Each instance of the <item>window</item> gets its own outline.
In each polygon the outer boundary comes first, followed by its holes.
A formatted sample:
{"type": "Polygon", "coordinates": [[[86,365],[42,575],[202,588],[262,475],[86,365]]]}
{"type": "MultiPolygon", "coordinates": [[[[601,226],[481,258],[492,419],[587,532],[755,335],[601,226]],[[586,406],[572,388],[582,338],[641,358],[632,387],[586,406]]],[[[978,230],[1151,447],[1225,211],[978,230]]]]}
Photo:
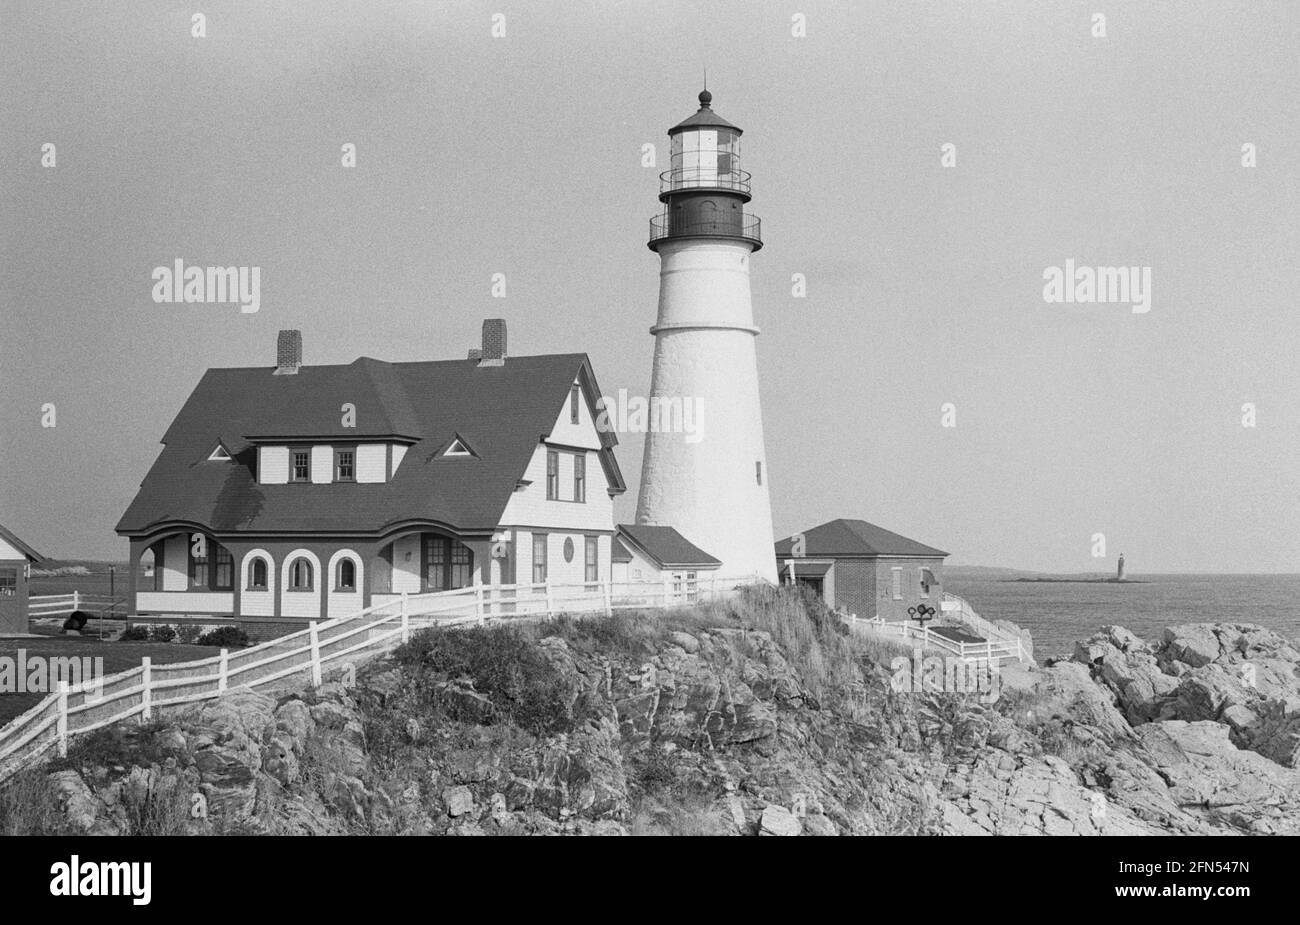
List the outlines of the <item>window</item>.
{"type": "Polygon", "coordinates": [[[218,444],[211,453],[208,458],[209,461],[230,461],[232,457],[222,444],[218,444]]]}
{"type": "Polygon", "coordinates": [[[188,574],[191,588],[207,589],[209,576],[208,569],[208,538],[200,534],[196,534],[190,537],[188,574]]]}
{"type": "Polygon", "coordinates": [[[350,449],[344,450],[335,450],[335,468],[337,481],[355,481],[355,451],[350,449]]]}
{"type": "Polygon", "coordinates": [[[7,568],[0,568],[0,597],[12,597],[16,596],[17,583],[18,579],[18,570],[14,568],[5,567],[7,568]]]}
{"type": "Polygon", "coordinates": [[[934,574],[930,569],[922,567],[920,570],[920,586],[921,596],[928,598],[932,587],[937,584],[934,574]]]}
{"type": "Polygon", "coordinates": [[[249,564],[248,591],[268,591],[268,578],[269,570],[267,560],[259,556],[252,559],[249,564]]]}
{"type": "Polygon", "coordinates": [[[442,455],[450,457],[468,457],[474,455],[458,436],[442,455]]]}
{"type": "Polygon", "coordinates": [[[223,546],[217,544],[215,548],[215,569],[213,590],[233,590],[233,558],[230,552],[223,546]]]}
{"type": "Polygon", "coordinates": [[[354,560],[345,557],[338,561],[336,573],[336,591],[352,592],[356,591],[356,564],[354,560]]]}
{"type": "Polygon", "coordinates": [[[574,464],[574,501],[585,503],[585,479],[586,459],[585,454],[575,455],[574,464]]]}
{"type": "Polygon", "coordinates": [[[472,583],[472,551],[462,543],[457,542],[452,545],[451,553],[450,576],[449,587],[454,588],[469,587],[472,583]]]}
{"type": "Polygon", "coordinates": [[[533,584],[544,583],[547,578],[547,542],[548,538],[546,534],[533,534],[533,584]]]}
{"type": "Polygon", "coordinates": [[[292,481],[308,481],[310,478],[310,453],[307,451],[292,451],[292,481]]]}
{"type": "Polygon", "coordinates": [[[575,546],[572,537],[565,537],[562,550],[565,563],[572,563],[575,552],[575,546]]]}
{"type": "Polygon", "coordinates": [[[467,546],[450,538],[438,536],[424,536],[424,588],[429,591],[439,591],[467,587],[472,584],[473,554],[467,546]]]}
{"type": "Polygon", "coordinates": [[[424,563],[424,579],[425,589],[431,591],[448,590],[447,575],[447,569],[449,556],[448,540],[444,537],[431,536],[425,538],[424,563]]]}
{"type": "Polygon", "coordinates": [[[558,452],[554,450],[547,450],[547,490],[546,494],[547,500],[558,500],[558,486],[559,482],[558,471],[558,452]]]}
{"type": "Polygon", "coordinates": [[[894,567],[891,569],[892,595],[894,600],[903,600],[903,593],[902,568],[894,567]]]}
{"type": "Polygon", "coordinates": [[[289,571],[289,591],[312,591],[313,571],[311,562],[304,557],[299,557],[291,563],[289,571]]]}
{"type": "Polygon", "coordinates": [[[594,536],[587,536],[584,543],[585,581],[589,583],[599,581],[598,546],[598,538],[594,536]]]}
{"type": "Polygon", "coordinates": [[[756,468],[756,483],[761,486],[763,484],[762,479],[762,462],[757,460],[755,464],[756,468]]]}
{"type": "Polygon", "coordinates": [[[572,424],[580,424],[580,387],[577,383],[571,386],[570,395],[570,420],[572,424]]]}

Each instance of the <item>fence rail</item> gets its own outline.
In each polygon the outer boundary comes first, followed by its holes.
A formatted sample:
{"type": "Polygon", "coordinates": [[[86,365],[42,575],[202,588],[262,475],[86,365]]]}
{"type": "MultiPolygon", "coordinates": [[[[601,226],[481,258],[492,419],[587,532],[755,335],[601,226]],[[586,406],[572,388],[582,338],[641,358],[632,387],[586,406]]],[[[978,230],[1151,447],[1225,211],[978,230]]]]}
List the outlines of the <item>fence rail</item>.
{"type": "Polygon", "coordinates": [[[148,723],[158,709],[212,699],[236,687],[253,688],[298,677],[319,686],[324,666],[354,657],[378,654],[408,640],[413,630],[435,626],[480,625],[496,620],[543,617],[561,613],[610,613],[624,609],[683,606],[730,595],[739,586],[761,578],[724,581],[677,580],[666,577],[663,581],[637,582],[536,583],[471,587],[417,595],[404,594],[348,616],[309,624],[308,628],[241,650],[222,649],[218,655],[189,662],[155,665],[146,657],[139,668],[70,686],[60,681],[60,689],[0,729],[0,782],[53,749],[66,756],[69,739],[135,716],[148,723]]]}
{"type": "Polygon", "coordinates": [[[103,617],[124,617],[126,613],[126,598],[99,594],[85,594],[77,591],[66,594],[54,595],[28,595],[28,616],[43,617],[66,615],[80,610],[103,617]]]}
{"type": "Polygon", "coordinates": [[[847,616],[846,621],[853,629],[901,639],[919,642],[923,648],[933,648],[964,658],[980,658],[999,661],[1013,659],[1020,661],[1033,661],[1032,650],[1019,635],[996,625],[979,616],[962,597],[945,592],[940,609],[945,617],[963,624],[980,633],[985,637],[982,641],[968,642],[953,639],[929,628],[928,624],[919,624],[913,621],[887,622],[880,618],[861,619],[854,615],[847,616]]]}
{"type": "Polygon", "coordinates": [[[853,616],[848,620],[852,627],[888,637],[918,641],[923,648],[934,648],[967,659],[1003,660],[1007,659],[1024,660],[1025,650],[1020,640],[995,640],[991,638],[976,642],[966,642],[955,640],[932,630],[927,626],[919,626],[909,622],[887,622],[880,618],[862,619],[853,616]]]}

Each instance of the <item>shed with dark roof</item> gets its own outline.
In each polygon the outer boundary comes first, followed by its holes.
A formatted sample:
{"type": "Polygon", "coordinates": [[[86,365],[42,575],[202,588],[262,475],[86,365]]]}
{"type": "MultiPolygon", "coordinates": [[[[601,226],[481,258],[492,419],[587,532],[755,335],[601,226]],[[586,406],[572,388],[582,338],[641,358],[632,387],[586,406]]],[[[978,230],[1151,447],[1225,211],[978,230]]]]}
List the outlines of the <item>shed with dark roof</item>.
{"type": "Polygon", "coordinates": [[[778,541],[774,546],[781,581],[801,583],[820,594],[830,606],[864,618],[880,617],[889,621],[908,620],[908,608],[925,604],[938,610],[942,597],[942,564],[948,553],[860,519],[836,519],[778,541]]]}

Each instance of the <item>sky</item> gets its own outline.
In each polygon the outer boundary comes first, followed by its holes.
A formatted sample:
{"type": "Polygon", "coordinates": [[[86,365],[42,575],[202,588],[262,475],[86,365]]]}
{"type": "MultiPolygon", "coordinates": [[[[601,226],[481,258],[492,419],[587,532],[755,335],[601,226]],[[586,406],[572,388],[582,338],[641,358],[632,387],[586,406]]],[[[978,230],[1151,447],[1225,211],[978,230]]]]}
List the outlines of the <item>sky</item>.
{"type": "MultiPolygon", "coordinates": [[[[1131,572],[1300,572],[1300,67],[1300,3],[971,0],[878,3],[794,2],[270,2],[82,4],[4,1],[0,19],[0,522],[50,557],[126,558],[127,543],[112,530],[159,451],[161,436],[206,368],[273,364],[277,330],[302,329],[306,363],[346,363],[362,355],[395,361],[464,357],[486,316],[508,319],[511,354],[587,352],[604,393],[648,391],[659,260],[645,245],[671,126],[693,112],[706,66],[714,111],[744,129],[742,156],[767,245],[751,261],[769,479],[777,537],[839,517],[862,518],[953,553],[948,562],[1055,571],[1109,570],[1122,551],[1131,572]],[[261,306],[154,303],[152,271],[180,257],[188,264],[260,267],[261,306]],[[1045,269],[1086,265],[1151,267],[1151,306],[1044,301],[1045,269]],[[356,167],[341,166],[342,145],[356,144],[356,167]],[[192,36],[193,13],[206,14],[206,37],[192,36]],[[494,273],[506,274],[505,298],[492,296],[494,273]],[[656,166],[643,166],[643,145],[655,145],[656,166]]],[[[620,519],[633,517],[642,440],[625,435],[617,455],[631,489],[619,502],[620,519]]]]}

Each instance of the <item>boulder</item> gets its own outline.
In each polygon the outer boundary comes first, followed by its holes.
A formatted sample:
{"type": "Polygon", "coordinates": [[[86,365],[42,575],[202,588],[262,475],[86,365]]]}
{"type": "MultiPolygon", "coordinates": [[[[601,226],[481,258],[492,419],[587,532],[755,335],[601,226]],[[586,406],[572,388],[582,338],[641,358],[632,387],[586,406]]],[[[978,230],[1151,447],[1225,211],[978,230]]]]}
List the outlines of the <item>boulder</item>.
{"type": "Polygon", "coordinates": [[[782,806],[772,804],[765,807],[760,818],[759,836],[799,836],[802,832],[802,825],[798,817],[782,806]]]}

